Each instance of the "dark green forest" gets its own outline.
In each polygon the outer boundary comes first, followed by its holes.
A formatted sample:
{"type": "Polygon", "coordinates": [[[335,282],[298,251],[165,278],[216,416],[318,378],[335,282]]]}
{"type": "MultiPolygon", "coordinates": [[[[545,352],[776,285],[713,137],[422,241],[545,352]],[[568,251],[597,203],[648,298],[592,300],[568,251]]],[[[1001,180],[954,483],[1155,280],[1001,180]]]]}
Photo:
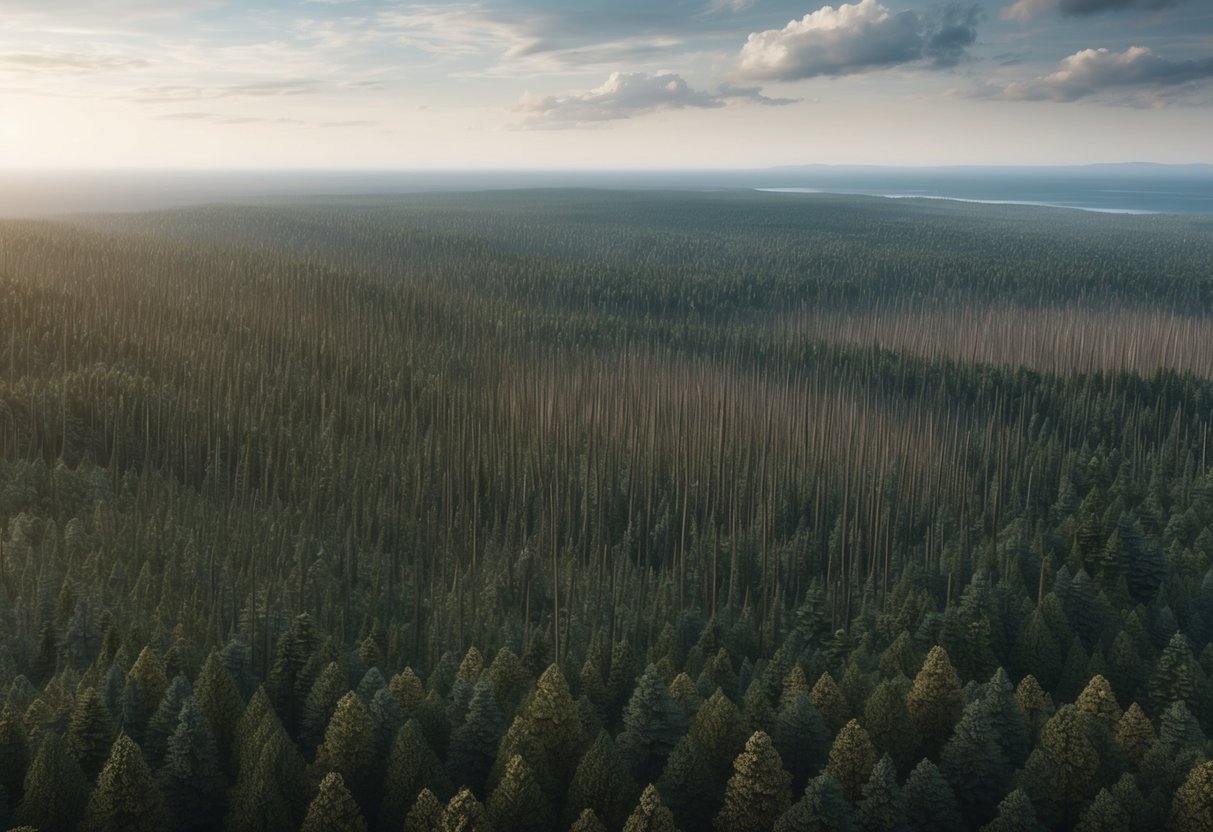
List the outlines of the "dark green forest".
{"type": "Polygon", "coordinates": [[[779,832],[1201,832],[1213,828],[1213,220],[824,195],[555,190],[284,201],[0,223],[0,829],[46,832],[421,832],[553,830],[779,832]]]}

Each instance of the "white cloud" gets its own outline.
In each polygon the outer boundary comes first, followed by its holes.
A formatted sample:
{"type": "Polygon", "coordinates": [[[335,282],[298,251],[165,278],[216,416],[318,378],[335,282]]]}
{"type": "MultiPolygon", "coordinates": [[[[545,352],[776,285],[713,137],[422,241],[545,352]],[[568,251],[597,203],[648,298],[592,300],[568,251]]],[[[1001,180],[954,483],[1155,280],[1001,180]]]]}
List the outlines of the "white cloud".
{"type": "Polygon", "coordinates": [[[1174,61],[1159,56],[1146,47],[1134,46],[1118,53],[1104,48],[1082,50],[1063,59],[1053,73],[1030,80],[1014,82],[1004,86],[990,86],[976,91],[975,96],[1005,100],[1070,102],[1086,98],[1096,98],[1107,102],[1145,106],[1159,106],[1165,104],[1179,92],[1196,83],[1213,79],[1213,59],[1174,61]]]}
{"type": "Polygon", "coordinates": [[[839,76],[929,59],[937,66],[953,66],[964,57],[966,48],[976,41],[976,25],[981,15],[976,7],[949,7],[927,16],[911,11],[894,13],[876,0],[860,0],[860,3],[823,7],[783,27],[750,34],[738,57],[737,75],[745,79],[790,81],[820,76],[839,76]]]}
{"type": "Polygon", "coordinates": [[[651,74],[640,72],[614,72],[602,85],[584,93],[562,96],[525,96],[514,109],[523,118],[513,126],[525,129],[560,129],[599,125],[607,122],[660,111],[694,108],[705,109],[724,107],[732,103],[748,102],[771,105],[789,104],[791,100],[766,98],[757,88],[725,87],[715,93],[694,90],[679,74],[667,72],[651,74]]]}

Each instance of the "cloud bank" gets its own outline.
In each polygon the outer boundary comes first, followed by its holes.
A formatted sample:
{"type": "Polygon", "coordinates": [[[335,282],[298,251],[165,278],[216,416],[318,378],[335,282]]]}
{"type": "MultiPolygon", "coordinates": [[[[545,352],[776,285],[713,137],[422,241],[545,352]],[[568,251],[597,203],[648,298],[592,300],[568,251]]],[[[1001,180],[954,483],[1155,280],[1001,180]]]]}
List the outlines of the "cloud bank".
{"type": "Polygon", "coordinates": [[[561,96],[525,96],[513,110],[521,115],[521,120],[512,126],[527,129],[560,129],[598,125],[643,114],[670,110],[720,108],[730,104],[747,102],[765,105],[780,105],[793,103],[792,99],[777,99],[764,96],[758,88],[725,86],[713,93],[693,89],[680,75],[673,73],[614,72],[602,85],[583,93],[561,96]]]}
{"type": "Polygon", "coordinates": [[[977,6],[950,6],[927,15],[911,11],[894,13],[876,0],[863,0],[856,4],[842,4],[837,7],[825,6],[783,27],[750,34],[738,57],[736,77],[756,81],[792,81],[822,76],[841,76],[906,64],[921,63],[938,68],[952,67],[967,57],[967,48],[975,43],[981,14],[977,6]]]}
{"type": "Polygon", "coordinates": [[[1045,12],[1056,10],[1066,16],[1085,16],[1110,11],[1153,11],[1179,5],[1186,0],[1018,0],[1002,10],[1002,18],[1023,21],[1045,12]]]}
{"type": "Polygon", "coordinates": [[[1005,87],[991,86],[978,91],[975,96],[1003,100],[1071,102],[1095,97],[1109,103],[1131,104],[1137,106],[1158,106],[1166,103],[1178,92],[1196,83],[1213,79],[1213,58],[1174,61],[1161,57],[1145,47],[1133,46],[1122,52],[1114,52],[1104,48],[1082,50],[1063,59],[1056,71],[1035,79],[1011,83],[1005,87]]]}

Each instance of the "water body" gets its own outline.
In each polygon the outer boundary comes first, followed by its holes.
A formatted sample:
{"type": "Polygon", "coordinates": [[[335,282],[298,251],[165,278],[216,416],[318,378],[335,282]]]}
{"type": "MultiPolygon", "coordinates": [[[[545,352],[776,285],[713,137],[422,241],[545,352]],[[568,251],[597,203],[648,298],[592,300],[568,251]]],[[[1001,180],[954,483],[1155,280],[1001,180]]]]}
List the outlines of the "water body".
{"type": "Polygon", "coordinates": [[[746,170],[620,171],[410,171],[406,170],[148,171],[0,171],[0,216],[42,216],[60,214],[142,210],[207,203],[260,201],[313,196],[346,196],[541,188],[660,189],[698,191],[722,189],[853,194],[901,198],[923,198],[1070,208],[1113,213],[1213,214],[1213,165],[1100,165],[1064,168],[909,168],[810,166],[746,170]]]}

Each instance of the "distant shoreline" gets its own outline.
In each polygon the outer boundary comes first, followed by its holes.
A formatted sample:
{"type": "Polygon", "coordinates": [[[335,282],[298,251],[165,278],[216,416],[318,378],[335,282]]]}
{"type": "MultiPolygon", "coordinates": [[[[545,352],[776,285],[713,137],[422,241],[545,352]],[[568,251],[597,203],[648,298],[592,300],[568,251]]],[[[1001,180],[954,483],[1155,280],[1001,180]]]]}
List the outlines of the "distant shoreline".
{"type": "Polygon", "coordinates": [[[1166,212],[1154,210],[1127,208],[1103,208],[1086,205],[1034,200],[984,199],[939,195],[932,195],[901,193],[879,193],[852,190],[848,191],[820,188],[781,187],[779,188],[755,188],[756,191],[771,193],[820,193],[824,194],[870,196],[888,199],[922,199],[994,205],[1009,205],[1059,208],[1109,214],[1134,215],[1158,215],[1166,212]]]}

